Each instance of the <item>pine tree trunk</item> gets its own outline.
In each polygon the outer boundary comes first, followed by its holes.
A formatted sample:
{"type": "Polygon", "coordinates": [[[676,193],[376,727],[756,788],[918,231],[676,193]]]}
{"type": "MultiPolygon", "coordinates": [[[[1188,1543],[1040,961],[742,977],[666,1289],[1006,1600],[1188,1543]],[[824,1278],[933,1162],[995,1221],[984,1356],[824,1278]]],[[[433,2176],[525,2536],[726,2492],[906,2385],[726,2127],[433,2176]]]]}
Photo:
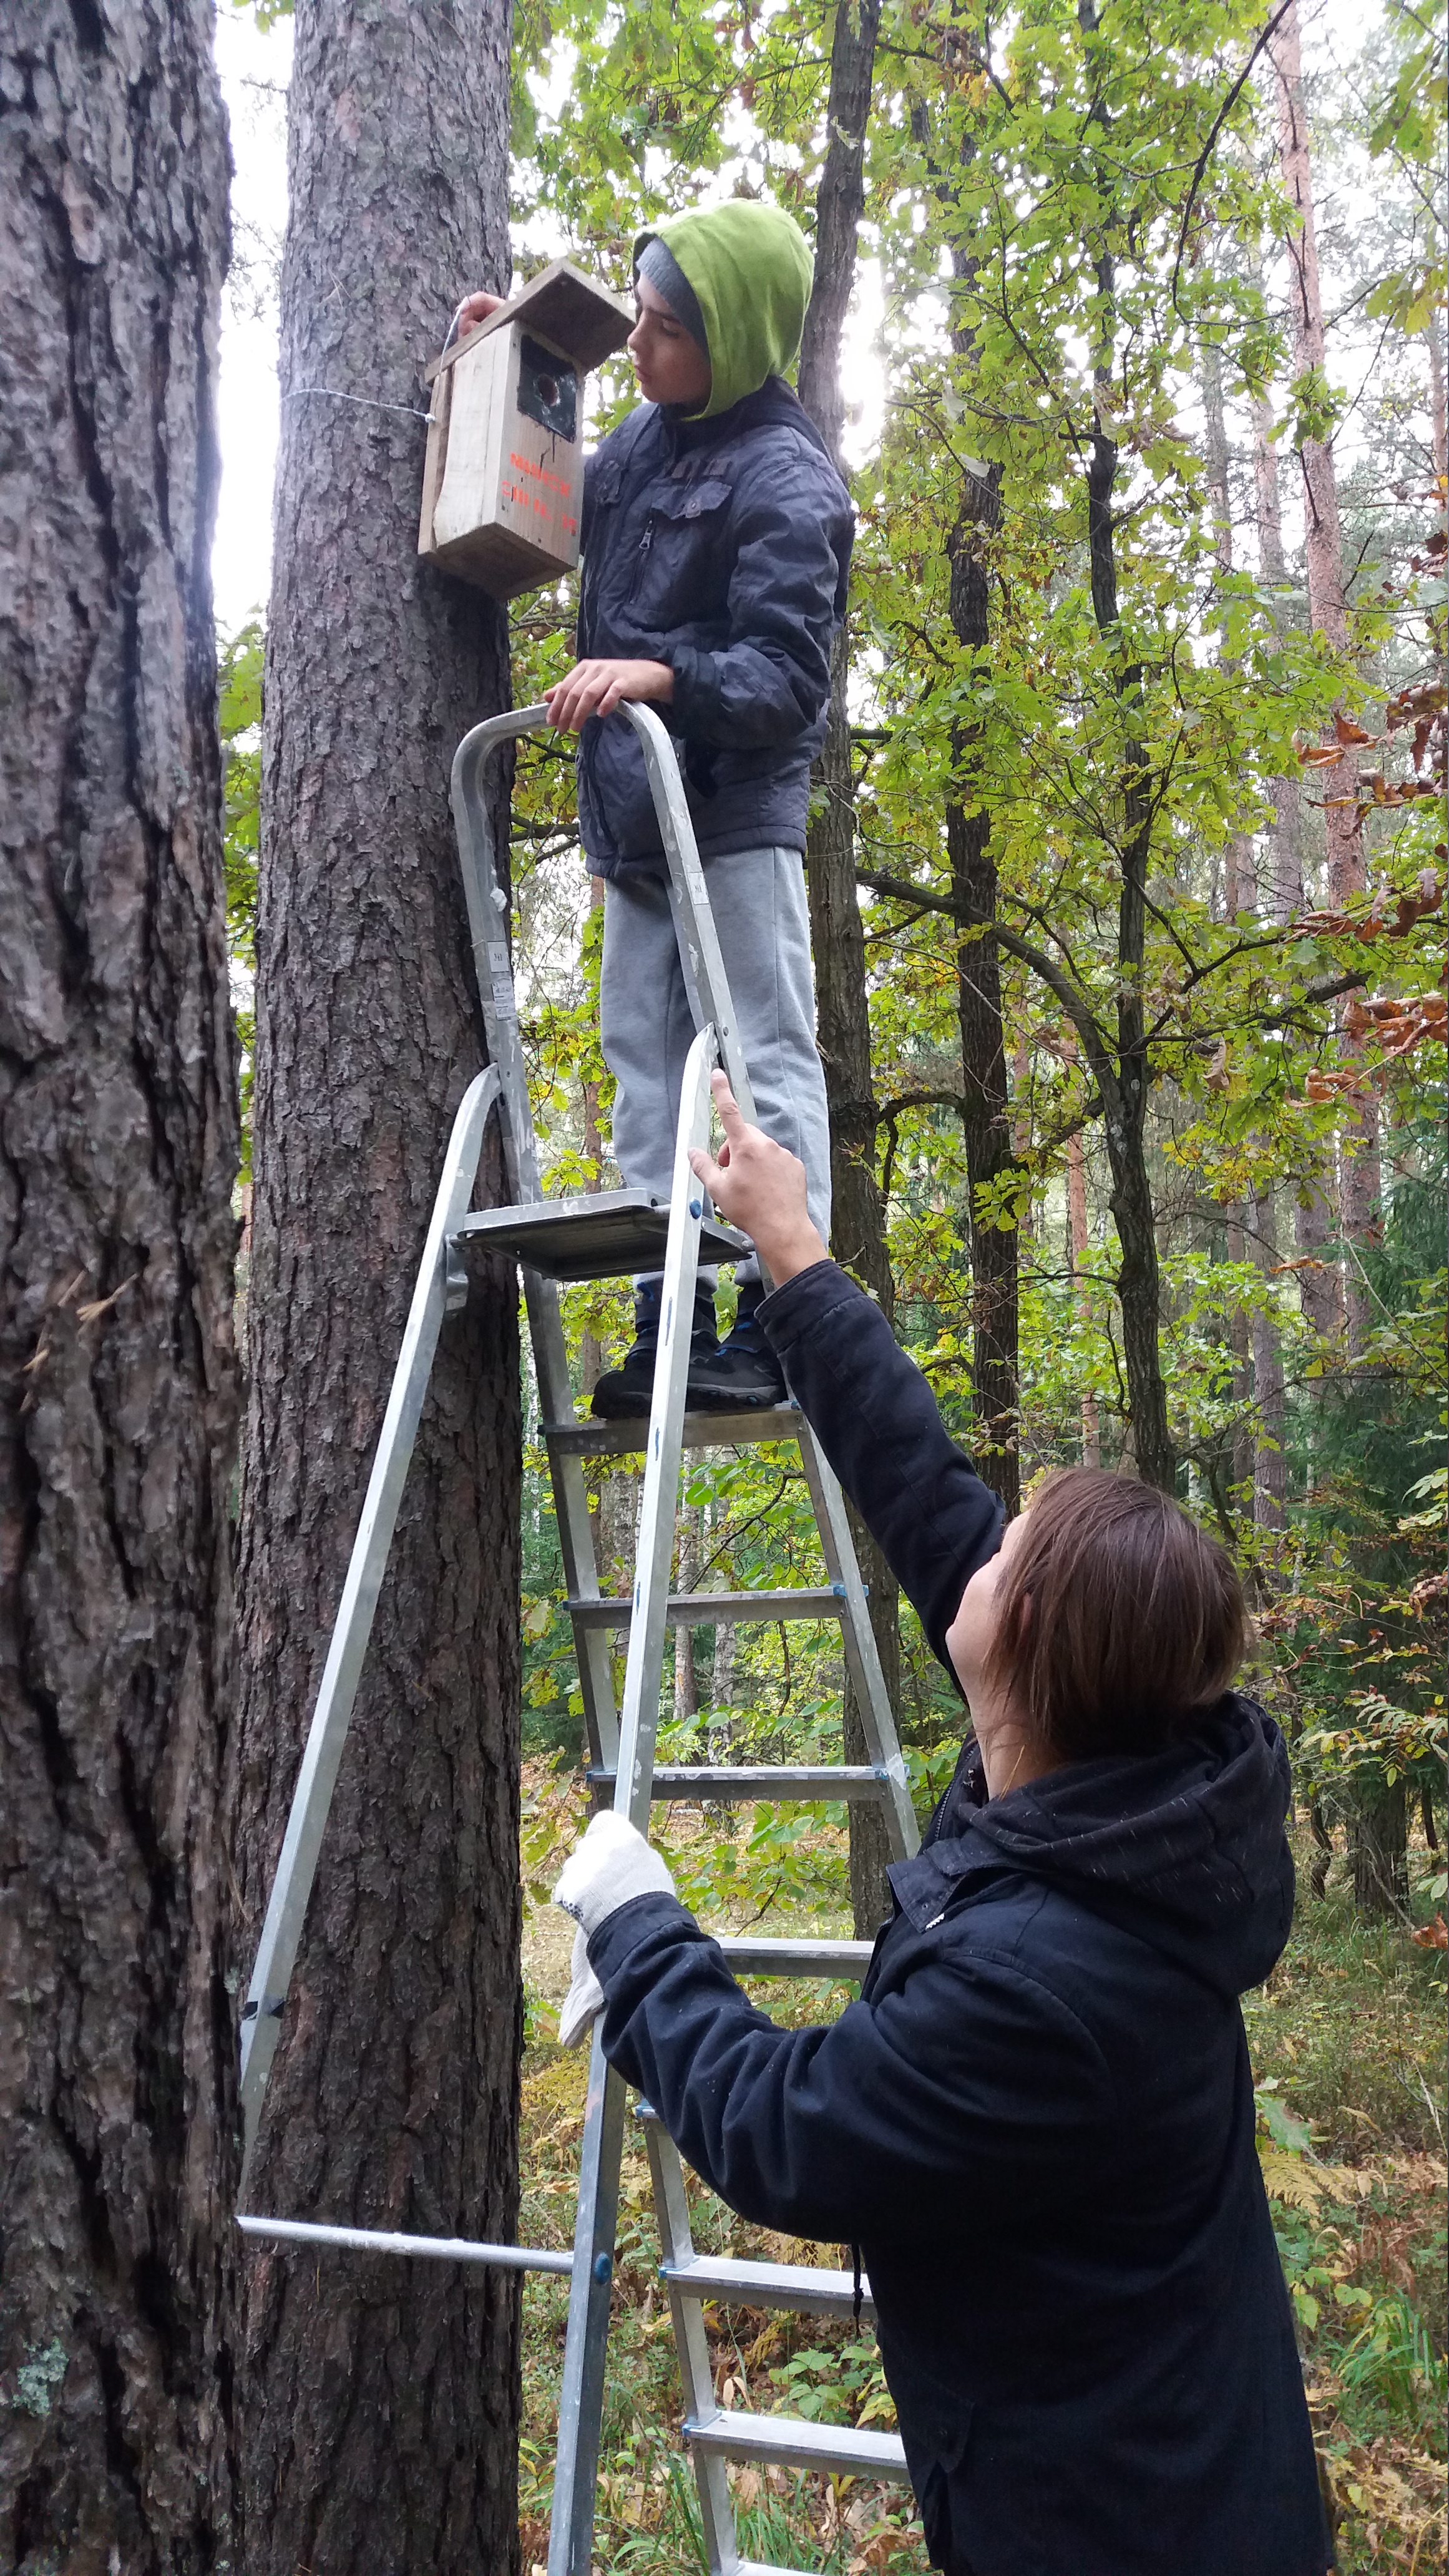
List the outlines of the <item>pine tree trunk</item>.
{"type": "MultiPolygon", "coordinates": [[[[1124,744],[1122,881],[1119,903],[1116,1097],[1106,1101],[1104,1125],[1113,1186],[1110,1202],[1122,1252],[1118,1283],[1132,1452],[1143,1480],[1171,1492],[1176,1464],[1169,1430],[1160,1341],[1160,1275],[1153,1200],[1146,1156],[1146,1119],[1149,1079],[1141,982],[1145,954],[1147,869],[1151,842],[1151,802],[1145,752],[1129,740],[1124,744]]],[[[1113,496],[1118,458],[1117,444],[1095,420],[1087,480],[1089,553],[1094,614],[1100,633],[1115,638],[1118,622],[1113,496]]],[[[1140,686],[1140,670],[1128,665],[1119,679],[1119,696],[1128,711],[1140,686]]],[[[1110,277],[1104,262],[1104,298],[1110,303],[1110,277]]]]}
{"type": "MultiPolygon", "coordinates": [[[[1228,445],[1220,350],[1210,345],[1202,355],[1202,384],[1204,411],[1204,447],[1208,490],[1215,531],[1215,550],[1221,570],[1230,575],[1234,567],[1228,445]]],[[[1251,836],[1237,832],[1229,837],[1224,854],[1224,916],[1231,923],[1240,912],[1256,908],[1257,894],[1251,836]]],[[[1238,666],[1225,660],[1224,667],[1232,671],[1238,666]]]]}
{"type": "MultiPolygon", "coordinates": [[[[1068,1218],[1071,1265],[1075,1280],[1082,1282],[1089,1239],[1084,1147],[1080,1134],[1073,1134],[1067,1141],[1068,1218]]],[[[1100,1411],[1095,1393],[1087,1391],[1081,1399],[1082,1464],[1095,1468],[1101,1466],[1100,1411]]],[[[1078,1310],[1085,1316],[1090,1311],[1090,1291],[1080,1283],[1077,1289],[1078,1310]]]]}
{"type": "MultiPolygon", "coordinates": [[[[1343,1327],[1341,1275],[1327,1252],[1333,1225],[1321,1168],[1306,1173],[1295,1193],[1294,1229],[1299,1291],[1306,1320],[1321,1337],[1332,1340],[1343,1327]]],[[[1302,804],[1299,777],[1290,771],[1270,781],[1269,792],[1275,818],[1270,831],[1270,908],[1273,919],[1283,925],[1303,909],[1302,804]]],[[[1287,591],[1287,574],[1283,543],[1277,447],[1272,438],[1273,412],[1265,396],[1254,403],[1254,474],[1260,563],[1264,578],[1281,597],[1287,591]]]]}
{"type": "Polygon", "coordinates": [[[0,1817],[0,2098],[5,2136],[0,2191],[0,2557],[13,2569],[188,2576],[239,2564],[231,2331],[236,2117],[231,1914],[231,1484],[237,1403],[232,1314],[238,1124],[226,954],[210,551],[218,469],[213,412],[220,289],[227,258],[227,148],[206,6],[135,0],[123,11],[21,0],[0,27],[0,285],[8,359],[0,381],[0,703],[5,706],[0,1023],[0,1373],[13,1391],[0,1444],[0,1625],[5,1761],[0,1817]]]}
{"type": "MultiPolygon", "coordinates": [[[[508,702],[506,619],[487,599],[418,565],[422,421],[363,403],[419,407],[419,371],[463,290],[507,284],[507,0],[461,0],[445,13],[405,0],[311,0],[298,11],[289,139],[290,212],[282,282],[282,413],[265,720],[249,1415],[242,1559],[245,1653],[243,1891],[253,1929],[265,1902],[453,1113],[484,1051],[447,797],[449,758],[463,731],[508,702]]],[[[253,2205],[379,2227],[506,2240],[515,2228],[520,2013],[517,1833],[519,1398],[515,1281],[503,1274],[476,1280],[466,1310],[446,1321],[327,1834],[263,2125],[253,2205]]],[[[473,2576],[517,2566],[518,2298],[508,2275],[275,2249],[248,2258],[248,2576],[473,2576]]],[[[500,1193],[495,1139],[483,1195],[500,1193]]]]}
{"type": "MultiPolygon", "coordinates": [[[[1270,46],[1277,76],[1279,158],[1284,187],[1301,227],[1288,241],[1292,285],[1289,312],[1296,378],[1324,379],[1326,352],[1318,263],[1309,133],[1303,99],[1297,4],[1291,1],[1270,46]]],[[[1349,644],[1341,530],[1332,447],[1324,441],[1305,437],[1301,449],[1310,622],[1338,654],[1349,644]]],[[[1368,1101],[1340,1135],[1340,1205],[1349,1258],[1345,1278],[1345,1307],[1350,1353],[1361,1353],[1372,1321],[1372,1307],[1352,1250],[1377,1234],[1380,1185],[1377,1112],[1368,1101]]],[[[1322,791],[1331,900],[1341,906],[1365,891],[1365,861],[1355,756],[1349,749],[1334,766],[1316,772],[1322,791]]]]}
{"type": "Polygon", "coordinates": [[[1385,1780],[1359,1777],[1355,1782],[1349,1828],[1355,1909],[1364,1916],[1408,1916],[1407,1850],[1408,1842],[1408,1809],[1406,1785],[1402,1777],[1391,1784],[1385,1780]]]}
{"type": "MultiPolygon", "coordinates": [[[[854,818],[847,705],[848,637],[844,628],[836,639],[826,740],[817,766],[806,858],[817,1003],[817,1024],[830,1119],[833,1255],[894,1315],[894,1289],[886,1236],[887,1213],[876,1174],[876,1127],[863,937],[854,863],[854,818]]],[[[814,284],[804,327],[798,384],[800,398],[840,466],[844,409],[840,345],[854,279],[862,208],[864,143],[871,102],[880,0],[859,0],[858,9],[836,8],[827,109],[827,150],[817,194],[814,284]]],[[[877,1810],[852,1804],[849,1811],[850,1872],[855,1929],[867,1938],[890,1910],[885,1823],[877,1810]]],[[[894,1707],[900,1694],[899,1593],[894,1574],[854,1512],[850,1518],[887,1694],[894,1707]]],[[[847,1678],[843,1722],[843,1759],[857,1765],[869,1758],[861,1713],[847,1678]]]]}
{"type": "MultiPolygon", "coordinates": [[[[1286,1527],[1287,1479],[1287,1402],[1281,1339],[1273,1318],[1255,1309],[1251,1326],[1256,1425],[1253,1471],[1253,1517],[1260,1533],[1279,1533],[1286,1527]]],[[[1276,1264],[1274,1201],[1271,1193],[1256,1193],[1249,1204],[1254,1257],[1260,1269],[1270,1275],[1276,1264]]]]}
{"type": "Polygon", "coordinates": [[[1430,372],[1433,470],[1436,476],[1442,478],[1449,474],[1449,403],[1446,399],[1446,380],[1443,314],[1439,308],[1430,312],[1425,328],[1430,372]]]}
{"type": "MultiPolygon", "coordinates": [[[[1000,952],[993,928],[963,940],[957,951],[957,998],[962,1060],[962,1117],[970,1198],[974,1407],[979,1428],[977,1468],[1013,1518],[1020,1508],[1018,1243],[1015,1224],[992,1223],[993,1206],[978,1194],[995,1192],[1016,1174],[1002,1015],[1000,952]]],[[[953,738],[954,791],[946,805],[946,834],[954,900],[978,919],[994,922],[997,906],[997,873],[988,813],[978,801],[974,739],[968,727],[956,727],[953,738]]],[[[966,651],[983,652],[989,640],[989,594],[981,531],[993,525],[1000,505],[995,475],[985,482],[965,477],[961,507],[950,537],[950,618],[958,642],[966,651]]]]}

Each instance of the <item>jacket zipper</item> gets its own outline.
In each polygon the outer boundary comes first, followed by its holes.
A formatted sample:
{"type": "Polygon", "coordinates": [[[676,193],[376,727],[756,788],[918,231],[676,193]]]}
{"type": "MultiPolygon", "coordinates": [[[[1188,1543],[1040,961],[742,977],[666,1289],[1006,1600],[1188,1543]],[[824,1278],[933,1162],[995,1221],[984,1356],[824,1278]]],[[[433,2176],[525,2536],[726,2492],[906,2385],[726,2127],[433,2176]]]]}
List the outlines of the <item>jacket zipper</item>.
{"type": "Polygon", "coordinates": [[[635,567],[627,596],[631,601],[636,595],[643,577],[652,545],[655,523],[651,513],[636,549],[635,567]]]}

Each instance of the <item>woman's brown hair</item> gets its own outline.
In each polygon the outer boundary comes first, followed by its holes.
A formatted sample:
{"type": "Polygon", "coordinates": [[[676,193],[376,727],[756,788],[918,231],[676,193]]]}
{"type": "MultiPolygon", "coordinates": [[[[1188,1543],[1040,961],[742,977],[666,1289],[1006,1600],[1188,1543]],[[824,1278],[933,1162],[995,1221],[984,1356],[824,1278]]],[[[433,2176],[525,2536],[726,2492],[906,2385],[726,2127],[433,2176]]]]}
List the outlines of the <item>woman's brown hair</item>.
{"type": "Polygon", "coordinates": [[[1227,1550],[1203,1532],[1171,1498],[1130,1478],[1086,1468],[1057,1470],[1037,1488],[995,1596],[996,1629],[983,1676],[994,1690],[1008,1692],[1036,1738],[1067,1762],[1114,1752],[1148,1753],[1167,1743],[1228,1688],[1246,1652],[1251,1634],[1241,1583],[1227,1550]]]}

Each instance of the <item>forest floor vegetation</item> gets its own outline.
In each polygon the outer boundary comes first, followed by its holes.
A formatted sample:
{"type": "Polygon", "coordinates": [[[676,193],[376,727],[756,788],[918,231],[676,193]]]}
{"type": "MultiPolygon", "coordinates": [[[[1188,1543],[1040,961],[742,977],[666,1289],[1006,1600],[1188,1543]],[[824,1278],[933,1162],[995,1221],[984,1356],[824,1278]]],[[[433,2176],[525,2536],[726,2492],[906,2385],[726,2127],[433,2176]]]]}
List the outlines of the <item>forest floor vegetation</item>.
{"type": "MultiPolygon", "coordinates": [[[[1309,1893],[1306,1835],[1293,1939],[1268,1985],[1244,1999],[1259,2107],[1260,2150],[1297,2322],[1320,2458],[1335,2504],[1339,2576],[1445,2576],[1444,2411],[1446,2393],[1444,1952],[1395,1922],[1364,1923],[1332,1876],[1322,1901],[1309,1893]]],[[[679,2442],[681,2401],[642,2136],[626,2138],[595,2556],[599,2576],[676,2576],[705,2568],[691,2476],[679,2442]]],[[[541,1760],[525,1764],[528,2043],[523,2076],[521,2242],[563,2246],[570,2242],[587,2054],[560,2051],[553,2036],[567,1979],[571,1928],[542,1901],[550,1865],[586,1812],[580,1776],[541,1760]]],[[[706,2307],[703,2315],[723,2403],[889,2428],[895,2418],[870,2329],[746,2308],[706,2307]]],[[[778,2470],[731,2470],[742,2548],[749,2558],[834,2576],[925,2576],[921,2531],[903,2490],[778,2470]]],[[[541,2275],[524,2289],[523,2569],[539,2576],[544,2559],[567,2294],[564,2282],[541,2275]]],[[[845,1832],[820,1810],[791,1839],[790,1889],[770,1905],[770,1932],[848,1937],[845,1832]]],[[[731,1848],[733,1902],[709,1917],[742,1929],[759,1915],[747,1897],[752,1844],[770,1861],[770,1830],[678,1808],[657,1834],[685,1889],[720,1879],[719,1851],[731,1848]]],[[[840,2264],[840,2248],[803,2246],[741,2223],[690,2176],[691,2219],[700,2248],[747,2257],[840,2264]]],[[[834,2012],[848,1990],[767,1982],[750,1990],[777,2019],[806,2022],[834,2012]]]]}

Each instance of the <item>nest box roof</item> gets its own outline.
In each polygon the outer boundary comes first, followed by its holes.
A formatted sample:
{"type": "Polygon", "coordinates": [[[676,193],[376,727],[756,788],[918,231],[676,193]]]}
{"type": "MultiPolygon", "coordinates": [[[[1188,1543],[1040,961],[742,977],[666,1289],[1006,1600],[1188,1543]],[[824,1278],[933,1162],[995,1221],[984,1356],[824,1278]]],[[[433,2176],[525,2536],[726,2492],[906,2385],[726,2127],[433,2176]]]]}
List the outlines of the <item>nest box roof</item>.
{"type": "Polygon", "coordinates": [[[589,370],[625,341],[635,326],[635,314],[620,298],[598,285],[567,259],[559,259],[543,270],[520,291],[425,369],[429,383],[482,337],[515,321],[523,321],[572,359],[581,370],[589,370]]]}

